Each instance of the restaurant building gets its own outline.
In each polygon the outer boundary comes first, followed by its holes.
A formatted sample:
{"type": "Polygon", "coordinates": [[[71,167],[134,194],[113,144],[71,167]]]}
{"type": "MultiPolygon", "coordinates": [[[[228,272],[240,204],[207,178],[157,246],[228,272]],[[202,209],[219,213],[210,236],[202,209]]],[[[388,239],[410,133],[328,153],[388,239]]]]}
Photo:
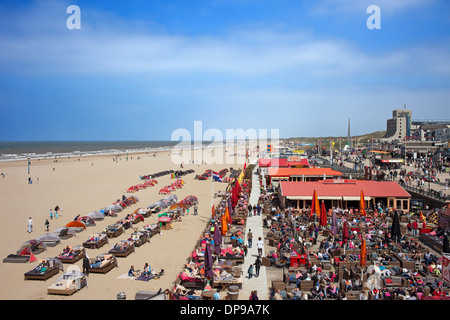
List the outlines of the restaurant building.
{"type": "Polygon", "coordinates": [[[306,209],[311,207],[311,203],[314,191],[316,191],[319,201],[324,200],[327,209],[338,207],[345,209],[359,209],[359,203],[361,195],[361,191],[363,191],[366,208],[376,208],[379,203],[385,208],[401,210],[406,213],[410,211],[410,203],[411,195],[401,187],[398,183],[391,181],[357,180],[333,179],[313,181],[281,181],[278,189],[278,193],[280,198],[280,203],[283,208],[292,207],[298,209],[306,209]]]}

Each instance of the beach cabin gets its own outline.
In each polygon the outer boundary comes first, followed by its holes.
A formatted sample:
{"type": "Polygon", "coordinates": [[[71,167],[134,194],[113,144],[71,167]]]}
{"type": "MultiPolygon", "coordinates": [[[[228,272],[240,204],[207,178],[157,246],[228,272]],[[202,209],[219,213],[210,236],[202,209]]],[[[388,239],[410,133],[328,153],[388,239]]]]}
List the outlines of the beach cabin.
{"type": "Polygon", "coordinates": [[[170,230],[171,228],[171,217],[166,216],[162,216],[158,218],[158,223],[160,224],[160,228],[163,230],[170,230]]]}
{"type": "Polygon", "coordinates": [[[404,212],[410,212],[410,205],[411,195],[401,187],[398,183],[391,181],[357,180],[335,179],[326,179],[328,180],[310,181],[281,181],[279,188],[280,204],[285,208],[290,207],[298,209],[305,209],[310,208],[314,191],[316,191],[319,201],[324,200],[326,208],[339,207],[344,209],[359,208],[359,203],[362,190],[363,191],[366,208],[376,208],[379,202],[385,208],[401,210],[404,212]]]}

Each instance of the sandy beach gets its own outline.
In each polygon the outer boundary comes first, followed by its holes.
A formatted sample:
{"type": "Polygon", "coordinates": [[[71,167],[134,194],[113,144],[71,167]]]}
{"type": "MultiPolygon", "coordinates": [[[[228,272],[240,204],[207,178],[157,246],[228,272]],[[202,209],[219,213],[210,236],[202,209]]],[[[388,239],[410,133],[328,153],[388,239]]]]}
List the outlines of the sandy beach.
{"type": "MultiPolygon", "coordinates": [[[[169,152],[160,152],[154,157],[153,152],[138,154],[122,155],[118,161],[113,161],[113,156],[102,156],[62,159],[32,160],[28,176],[26,161],[1,163],[0,171],[6,174],[5,178],[0,177],[0,193],[2,197],[2,215],[0,255],[2,259],[16,252],[22,243],[46,233],[45,220],[49,219],[51,232],[73,220],[78,214],[83,215],[109,205],[124,195],[136,195],[140,201],[119,213],[117,218],[108,217],[83,231],[35,256],[39,259],[58,256],[66,245],[72,246],[81,245],[92,233],[101,232],[105,227],[141,207],[146,207],[166,196],[158,194],[160,188],[173,182],[169,174],[157,179],[158,185],[130,194],[124,193],[127,188],[140,182],[140,176],[166,170],[180,170],[180,166],[172,162],[169,152]],[[49,211],[57,205],[63,210],[62,215],[50,221],[49,211]],[[27,230],[27,221],[30,216],[34,221],[34,229],[30,235],[27,230]],[[28,177],[33,178],[33,183],[28,185],[28,177]]],[[[0,299],[26,299],[37,300],[116,299],[119,292],[125,292],[127,299],[132,299],[139,290],[155,291],[170,288],[195,245],[211,215],[211,182],[194,179],[196,174],[202,174],[207,168],[217,171],[226,168],[243,166],[224,164],[186,164],[182,170],[193,169],[195,173],[181,177],[185,182],[184,187],[174,192],[180,200],[189,195],[195,195],[199,200],[198,216],[190,214],[184,217],[182,222],[173,223],[173,228],[151,238],[151,243],[146,243],[126,258],[118,258],[118,267],[105,274],[90,274],[88,278],[88,286],[71,296],[47,295],[47,288],[54,283],[62,272],[46,281],[24,281],[24,274],[34,268],[37,263],[0,263],[0,299]],[[142,270],[146,262],[155,270],[165,269],[165,274],[159,279],[153,279],[147,282],[116,278],[128,272],[131,265],[142,270]]],[[[121,236],[111,239],[108,244],[99,249],[85,249],[90,259],[108,251],[117,241],[127,239],[134,230],[128,229],[121,236]]],[[[145,224],[157,223],[157,213],[136,225],[140,230],[145,224]]],[[[227,183],[214,182],[213,191],[225,190],[227,183]]],[[[72,264],[64,264],[64,271],[74,267],[82,269],[82,261],[72,264]]]]}

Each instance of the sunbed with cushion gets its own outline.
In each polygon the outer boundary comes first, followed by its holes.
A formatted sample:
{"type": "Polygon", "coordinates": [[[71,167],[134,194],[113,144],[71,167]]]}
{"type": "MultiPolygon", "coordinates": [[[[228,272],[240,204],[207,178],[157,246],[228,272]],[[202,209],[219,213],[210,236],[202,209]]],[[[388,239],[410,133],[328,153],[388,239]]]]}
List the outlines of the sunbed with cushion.
{"type": "Polygon", "coordinates": [[[70,250],[69,251],[65,251],[59,255],[58,256],[57,258],[63,263],[74,263],[84,258],[85,254],[85,250],[83,246],[76,246],[72,248],[70,247],[69,246],[70,250]]]}
{"type": "Polygon", "coordinates": [[[107,226],[107,227],[105,231],[108,237],[111,238],[117,237],[124,233],[124,229],[123,225],[119,224],[114,224],[107,226]]]}
{"type": "Polygon", "coordinates": [[[102,233],[100,234],[95,234],[90,236],[83,244],[84,247],[87,248],[92,249],[96,249],[101,248],[101,247],[109,242],[107,235],[102,233]]]}
{"type": "Polygon", "coordinates": [[[63,270],[62,262],[55,258],[48,258],[39,262],[37,266],[28,272],[24,274],[25,280],[46,280],[51,277],[59,273],[60,270],[63,270]]]}
{"type": "Polygon", "coordinates": [[[139,247],[144,244],[148,242],[149,242],[149,237],[147,232],[134,232],[128,240],[133,242],[135,247],[139,247]]]}
{"type": "Polygon", "coordinates": [[[113,248],[108,253],[112,254],[117,257],[126,257],[135,251],[135,247],[133,242],[131,241],[124,240],[116,243],[113,248]]]}
{"type": "Polygon", "coordinates": [[[105,274],[111,270],[118,265],[116,257],[114,255],[105,253],[98,256],[94,259],[90,261],[88,269],[89,273],[100,273],[105,274]]]}

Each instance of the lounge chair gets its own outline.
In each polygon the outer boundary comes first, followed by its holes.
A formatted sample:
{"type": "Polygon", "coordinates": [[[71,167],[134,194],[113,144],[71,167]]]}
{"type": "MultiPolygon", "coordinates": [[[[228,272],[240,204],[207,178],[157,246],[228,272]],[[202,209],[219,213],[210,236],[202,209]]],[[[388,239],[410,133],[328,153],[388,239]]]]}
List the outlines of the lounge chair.
{"type": "Polygon", "coordinates": [[[24,274],[25,280],[41,280],[45,281],[51,277],[59,273],[60,270],[63,270],[62,262],[55,258],[47,258],[40,262],[39,262],[37,266],[28,272],[24,274]]]}
{"type": "Polygon", "coordinates": [[[147,232],[141,232],[137,231],[139,232],[134,232],[128,240],[133,242],[135,247],[139,247],[144,244],[148,242],[150,242],[150,238],[147,232]]]}
{"type": "Polygon", "coordinates": [[[64,252],[60,254],[57,258],[63,263],[69,263],[71,264],[76,262],[84,258],[85,254],[85,250],[83,246],[76,246],[72,248],[71,248],[69,252],[64,252]]]}
{"type": "Polygon", "coordinates": [[[96,249],[100,248],[104,245],[108,243],[109,243],[108,237],[106,234],[102,233],[100,234],[95,234],[90,236],[83,244],[84,247],[87,248],[92,249],[96,249]]]}
{"type": "Polygon", "coordinates": [[[124,233],[124,229],[123,225],[119,224],[114,224],[107,226],[106,231],[105,231],[108,237],[108,238],[112,238],[117,237],[124,233]]]}
{"type": "Polygon", "coordinates": [[[123,240],[125,241],[120,241],[115,244],[113,248],[108,253],[112,254],[117,257],[126,257],[135,251],[135,247],[133,242],[131,241],[123,240]]]}
{"type": "Polygon", "coordinates": [[[94,259],[90,261],[90,264],[88,269],[89,273],[100,273],[105,274],[107,273],[114,268],[118,266],[117,260],[115,256],[111,254],[107,254],[105,253],[98,256],[94,259]]]}

